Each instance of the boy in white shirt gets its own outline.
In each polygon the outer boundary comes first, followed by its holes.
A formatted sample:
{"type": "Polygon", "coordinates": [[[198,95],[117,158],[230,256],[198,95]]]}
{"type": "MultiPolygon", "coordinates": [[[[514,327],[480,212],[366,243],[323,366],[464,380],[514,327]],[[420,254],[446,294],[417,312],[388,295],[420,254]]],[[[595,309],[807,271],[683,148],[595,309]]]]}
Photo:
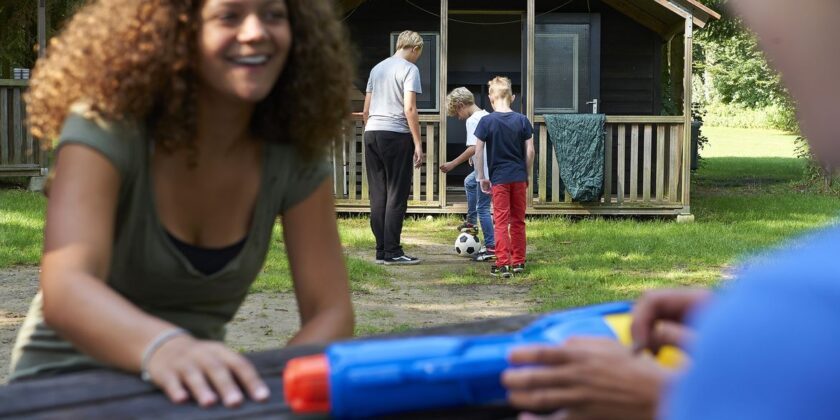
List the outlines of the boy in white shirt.
{"type": "MultiPolygon", "coordinates": [[[[464,184],[467,197],[467,214],[466,221],[457,228],[461,231],[469,231],[477,233],[476,218],[480,223],[484,236],[484,247],[474,256],[474,261],[491,261],[495,259],[495,250],[494,229],[490,211],[491,205],[491,196],[481,191],[476,180],[476,173],[474,169],[465,179],[464,184]]],[[[447,95],[447,105],[448,115],[466,121],[466,141],[467,149],[455,159],[440,166],[440,170],[445,173],[449,172],[460,164],[468,161],[473,166],[476,141],[474,133],[480,119],[489,113],[475,105],[474,95],[465,87],[458,87],[447,95]]],[[[485,158],[485,174],[490,172],[486,168],[487,159],[485,158]]]]}

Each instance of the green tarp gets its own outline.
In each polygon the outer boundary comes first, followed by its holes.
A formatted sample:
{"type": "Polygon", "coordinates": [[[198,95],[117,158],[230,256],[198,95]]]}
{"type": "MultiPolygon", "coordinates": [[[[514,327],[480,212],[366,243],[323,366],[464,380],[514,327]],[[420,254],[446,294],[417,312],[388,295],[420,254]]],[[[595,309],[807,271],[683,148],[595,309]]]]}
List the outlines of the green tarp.
{"type": "Polygon", "coordinates": [[[575,202],[598,201],[603,192],[604,148],[604,138],[605,116],[601,114],[544,114],[547,130],[559,165],[561,181],[575,202]]]}

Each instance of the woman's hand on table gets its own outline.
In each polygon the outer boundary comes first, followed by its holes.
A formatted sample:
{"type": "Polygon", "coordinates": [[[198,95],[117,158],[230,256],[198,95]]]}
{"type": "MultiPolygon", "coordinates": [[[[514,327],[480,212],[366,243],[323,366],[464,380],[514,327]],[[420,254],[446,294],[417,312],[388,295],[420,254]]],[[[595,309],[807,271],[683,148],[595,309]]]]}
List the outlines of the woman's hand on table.
{"type": "Polygon", "coordinates": [[[225,407],[237,407],[244,401],[243,390],[247,392],[248,397],[255,401],[265,401],[269,396],[269,390],[249,360],[240,354],[228,348],[221,342],[196,339],[187,335],[172,338],[164,344],[149,358],[148,372],[153,382],[162,389],[172,402],[183,403],[190,395],[202,408],[213,405],[220,400],[225,407]]]}

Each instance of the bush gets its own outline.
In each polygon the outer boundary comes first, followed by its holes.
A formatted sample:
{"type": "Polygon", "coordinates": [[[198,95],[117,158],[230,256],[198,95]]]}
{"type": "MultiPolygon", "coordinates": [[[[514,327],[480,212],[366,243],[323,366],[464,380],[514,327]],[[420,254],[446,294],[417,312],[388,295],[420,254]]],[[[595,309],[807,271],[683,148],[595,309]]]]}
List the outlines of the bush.
{"type": "Polygon", "coordinates": [[[743,128],[776,129],[788,132],[796,132],[798,128],[794,110],[790,107],[774,105],[756,109],[752,109],[733,104],[726,104],[715,102],[706,105],[705,125],[713,126],[743,128]]]}
{"type": "Polygon", "coordinates": [[[799,135],[796,140],[796,154],[797,158],[804,159],[806,162],[802,185],[806,189],[817,192],[838,195],[840,195],[840,174],[836,173],[832,173],[822,167],[811,152],[806,139],[799,135]]]}

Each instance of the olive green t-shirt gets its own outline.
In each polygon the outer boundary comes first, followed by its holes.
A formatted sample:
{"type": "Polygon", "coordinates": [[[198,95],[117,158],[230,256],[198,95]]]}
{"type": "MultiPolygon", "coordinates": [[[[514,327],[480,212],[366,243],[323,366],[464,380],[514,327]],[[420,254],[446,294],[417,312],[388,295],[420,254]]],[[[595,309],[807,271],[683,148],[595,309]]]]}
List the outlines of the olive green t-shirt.
{"type": "MultiPolygon", "coordinates": [[[[72,113],[64,123],[57,150],[67,144],[80,144],[99,152],[115,166],[121,177],[110,271],[107,283],[111,288],[146,312],[184,328],[198,338],[224,340],[226,323],[232,319],[264,263],[276,217],[310,195],[331,173],[326,162],[306,163],[289,144],[266,143],[261,184],[250,227],[242,250],[220,270],[207,276],[197,271],[169,239],[156,214],[150,171],[151,141],[139,124],[96,121],[72,113]]],[[[91,358],[81,353],[44,323],[42,308],[42,293],[37,292],[13,348],[11,367],[11,380],[42,373],[77,370],[101,365],[91,358]]]]}

